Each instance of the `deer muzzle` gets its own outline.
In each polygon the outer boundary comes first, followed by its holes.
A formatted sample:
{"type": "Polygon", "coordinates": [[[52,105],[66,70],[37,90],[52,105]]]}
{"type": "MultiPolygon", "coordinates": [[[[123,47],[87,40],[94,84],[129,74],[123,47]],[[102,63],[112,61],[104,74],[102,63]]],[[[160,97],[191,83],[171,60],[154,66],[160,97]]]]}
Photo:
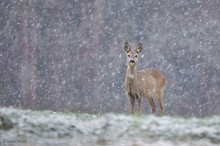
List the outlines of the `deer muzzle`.
{"type": "Polygon", "coordinates": [[[133,64],[136,62],[132,59],[131,61],[130,59],[130,63],[133,64]]]}

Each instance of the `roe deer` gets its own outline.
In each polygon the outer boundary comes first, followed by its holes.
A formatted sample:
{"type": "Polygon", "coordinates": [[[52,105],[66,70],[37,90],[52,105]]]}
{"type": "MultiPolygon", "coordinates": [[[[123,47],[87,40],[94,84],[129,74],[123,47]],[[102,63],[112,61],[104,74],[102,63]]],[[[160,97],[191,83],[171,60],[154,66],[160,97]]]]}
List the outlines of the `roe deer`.
{"type": "Polygon", "coordinates": [[[142,43],[139,43],[135,51],[131,51],[131,49],[128,43],[126,41],[124,45],[124,50],[126,51],[127,55],[127,70],[125,80],[125,91],[127,95],[130,100],[131,109],[130,109],[132,114],[134,114],[135,108],[134,110],[135,100],[136,98],[138,102],[138,114],[141,114],[141,110],[142,98],[145,96],[152,109],[152,113],[156,113],[156,105],[153,99],[153,96],[156,96],[159,102],[160,108],[160,115],[164,114],[164,106],[163,95],[163,91],[166,85],[166,81],[165,77],[162,73],[155,69],[150,68],[137,71],[138,57],[142,49],[142,43]]]}

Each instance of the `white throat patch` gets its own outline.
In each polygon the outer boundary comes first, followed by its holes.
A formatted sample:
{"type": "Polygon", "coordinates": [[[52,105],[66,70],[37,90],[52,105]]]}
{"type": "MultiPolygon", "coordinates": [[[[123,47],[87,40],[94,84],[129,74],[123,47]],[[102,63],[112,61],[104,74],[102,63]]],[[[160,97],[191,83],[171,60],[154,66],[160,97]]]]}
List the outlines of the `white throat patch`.
{"type": "Polygon", "coordinates": [[[129,78],[134,79],[134,74],[129,74],[128,76],[129,78]]]}

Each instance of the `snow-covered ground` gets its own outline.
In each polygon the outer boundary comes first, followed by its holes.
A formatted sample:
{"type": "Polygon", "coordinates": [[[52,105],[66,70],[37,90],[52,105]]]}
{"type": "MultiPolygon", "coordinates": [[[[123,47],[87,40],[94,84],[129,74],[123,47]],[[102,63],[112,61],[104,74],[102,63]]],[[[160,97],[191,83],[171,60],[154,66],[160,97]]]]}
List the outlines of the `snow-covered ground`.
{"type": "Polygon", "coordinates": [[[60,146],[92,146],[96,145],[113,146],[174,146],[178,145],[183,146],[215,146],[220,145],[220,116],[216,116],[204,118],[188,118],[188,119],[176,117],[158,117],[150,115],[134,116],[114,113],[101,115],[78,114],[68,113],[58,113],[50,111],[41,111],[21,110],[13,108],[0,108],[0,145],[21,146],[60,146]]]}

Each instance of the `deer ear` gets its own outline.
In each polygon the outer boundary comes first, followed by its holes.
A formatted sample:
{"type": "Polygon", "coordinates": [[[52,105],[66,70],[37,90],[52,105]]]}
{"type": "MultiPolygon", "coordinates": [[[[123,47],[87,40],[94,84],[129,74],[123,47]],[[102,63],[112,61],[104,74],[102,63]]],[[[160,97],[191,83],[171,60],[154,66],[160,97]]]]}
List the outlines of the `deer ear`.
{"type": "Polygon", "coordinates": [[[125,41],[124,45],[124,49],[127,53],[131,51],[130,47],[127,41],[126,43],[125,41]]]}
{"type": "Polygon", "coordinates": [[[140,53],[142,49],[142,43],[139,43],[136,49],[134,50],[138,53],[140,53]]]}

